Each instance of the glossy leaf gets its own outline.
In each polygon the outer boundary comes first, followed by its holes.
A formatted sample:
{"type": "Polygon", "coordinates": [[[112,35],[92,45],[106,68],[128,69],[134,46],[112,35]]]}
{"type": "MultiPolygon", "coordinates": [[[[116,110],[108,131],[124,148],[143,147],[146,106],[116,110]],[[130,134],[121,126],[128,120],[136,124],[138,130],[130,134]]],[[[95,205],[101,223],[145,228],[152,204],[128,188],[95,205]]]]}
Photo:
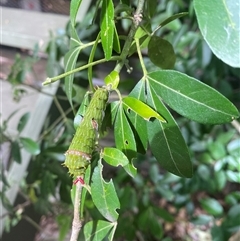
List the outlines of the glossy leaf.
{"type": "Polygon", "coordinates": [[[30,113],[28,112],[23,115],[21,117],[18,123],[17,129],[19,133],[23,130],[26,125],[28,120],[30,116],[30,113]]]}
{"type": "MultiPolygon", "coordinates": [[[[70,49],[64,57],[64,61],[65,71],[66,72],[70,71],[74,69],[76,65],[77,59],[81,50],[81,43],[78,37],[77,33],[75,29],[71,28],[71,36],[70,49]]],[[[66,94],[68,98],[70,104],[73,108],[72,101],[72,95],[73,83],[74,75],[72,74],[65,77],[65,88],[66,94]]]]}
{"type": "Polygon", "coordinates": [[[105,57],[108,61],[111,58],[112,54],[113,45],[114,27],[115,23],[114,22],[114,8],[112,0],[103,0],[101,14],[101,26],[100,24],[101,32],[101,37],[103,50],[104,50],[105,57]]]}
{"type": "Polygon", "coordinates": [[[104,150],[102,154],[102,158],[109,164],[116,167],[120,165],[123,166],[127,165],[129,163],[128,159],[123,152],[116,148],[104,148],[104,150]]]}
{"type": "Polygon", "coordinates": [[[148,47],[148,55],[152,63],[159,67],[163,69],[169,69],[173,68],[176,60],[176,57],[172,46],[168,41],[161,38],[157,36],[152,36],[149,42],[148,47]]]}
{"type": "Polygon", "coordinates": [[[92,193],[92,199],[95,205],[99,211],[105,218],[111,222],[115,222],[118,218],[118,214],[116,210],[120,208],[120,203],[117,195],[115,189],[115,188],[113,183],[111,179],[108,183],[104,181],[103,177],[102,176],[102,170],[103,166],[101,162],[101,160],[100,159],[97,167],[95,167],[92,177],[91,191],[92,193]]]}
{"type": "Polygon", "coordinates": [[[211,198],[205,198],[201,200],[200,201],[202,208],[210,214],[215,215],[215,216],[218,215],[222,214],[223,210],[223,208],[220,203],[216,200],[211,198]]]}
{"type": "Polygon", "coordinates": [[[233,67],[240,67],[239,49],[240,43],[240,32],[239,9],[239,1],[227,0],[223,1],[215,0],[210,1],[206,0],[194,0],[194,7],[196,14],[200,30],[204,38],[215,55],[223,61],[229,65],[233,67]]]}
{"type": "Polygon", "coordinates": [[[90,102],[90,94],[88,91],[85,95],[83,100],[75,116],[74,121],[74,128],[77,129],[77,128],[80,124],[83,118],[87,108],[90,102]]]}
{"type": "Polygon", "coordinates": [[[162,116],[160,115],[150,107],[141,101],[133,97],[128,97],[130,96],[123,98],[123,104],[127,107],[127,111],[128,113],[131,109],[133,111],[144,119],[148,121],[151,119],[149,118],[155,118],[163,122],[166,122],[162,116]]]}
{"type": "Polygon", "coordinates": [[[192,166],[187,146],[179,128],[173,117],[164,105],[160,100],[156,93],[154,88],[148,83],[147,92],[148,97],[147,102],[153,108],[162,113],[162,114],[167,121],[167,123],[163,123],[156,119],[152,122],[147,122],[149,143],[152,152],[156,159],[159,161],[160,165],[168,171],[176,175],[183,177],[192,177],[192,166]]]}
{"type": "Polygon", "coordinates": [[[183,116],[198,122],[208,124],[220,124],[233,121],[232,120],[239,117],[239,113],[236,107],[226,98],[214,89],[199,81],[182,73],[176,71],[170,70],[163,70],[149,73],[147,78],[150,84],[155,91],[170,107],[183,116]]]}
{"type": "Polygon", "coordinates": [[[40,148],[37,142],[36,142],[29,138],[24,137],[20,137],[20,142],[25,150],[32,154],[33,155],[38,155],[40,152],[40,148]]]}
{"type": "Polygon", "coordinates": [[[76,17],[81,4],[82,0],[71,0],[70,7],[70,18],[72,26],[74,27],[76,22],[76,17]]]}
{"type": "MultiPolygon", "coordinates": [[[[111,223],[103,220],[99,220],[97,221],[91,221],[85,224],[84,227],[84,233],[85,241],[95,241],[104,240],[105,237],[107,237],[111,229],[116,226],[116,223],[111,223]]],[[[112,239],[110,238],[109,240],[111,241],[112,239]]]]}
{"type": "Polygon", "coordinates": [[[117,71],[114,70],[104,78],[104,81],[106,85],[110,85],[112,90],[117,89],[119,82],[120,79],[119,74],[117,71]]]}

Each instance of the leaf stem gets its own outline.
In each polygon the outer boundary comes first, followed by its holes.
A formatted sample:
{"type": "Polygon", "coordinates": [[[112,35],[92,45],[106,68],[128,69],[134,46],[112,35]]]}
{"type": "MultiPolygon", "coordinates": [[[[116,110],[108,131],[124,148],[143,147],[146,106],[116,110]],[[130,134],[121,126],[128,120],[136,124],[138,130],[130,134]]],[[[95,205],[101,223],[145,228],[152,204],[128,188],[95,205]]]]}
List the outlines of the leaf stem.
{"type": "Polygon", "coordinates": [[[142,13],[145,1],[146,0],[139,0],[138,3],[137,8],[134,14],[133,18],[133,22],[130,29],[127,39],[123,47],[120,57],[121,58],[116,65],[114,71],[115,69],[119,74],[124,65],[127,57],[135,34],[141,22],[142,18],[142,13]]]}
{"type": "MultiPolygon", "coordinates": [[[[91,63],[89,63],[85,65],[70,71],[64,73],[60,75],[56,76],[52,78],[48,78],[41,84],[44,86],[45,86],[52,83],[56,82],[58,80],[67,76],[83,70],[95,65],[107,62],[108,61],[104,58],[105,59],[101,59],[91,63]]],[[[120,56],[112,56],[109,61],[116,61],[120,60],[120,56]]]]}
{"type": "Polygon", "coordinates": [[[139,59],[143,73],[144,77],[146,77],[147,73],[147,72],[143,59],[140,47],[139,40],[137,37],[135,40],[138,54],[139,58],[139,59]]]}

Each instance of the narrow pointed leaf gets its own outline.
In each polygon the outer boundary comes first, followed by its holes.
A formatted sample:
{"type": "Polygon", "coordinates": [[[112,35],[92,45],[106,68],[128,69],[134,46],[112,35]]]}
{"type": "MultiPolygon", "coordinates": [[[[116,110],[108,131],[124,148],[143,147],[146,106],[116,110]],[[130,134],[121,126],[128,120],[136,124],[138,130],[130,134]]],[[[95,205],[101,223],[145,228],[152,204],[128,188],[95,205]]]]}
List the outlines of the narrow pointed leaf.
{"type": "Polygon", "coordinates": [[[162,27],[175,20],[176,19],[183,17],[189,14],[187,13],[189,12],[183,12],[175,14],[170,17],[166,19],[162,22],[161,22],[157,28],[158,29],[162,27]]]}
{"type": "Polygon", "coordinates": [[[103,50],[104,50],[105,57],[108,61],[111,58],[112,54],[113,45],[114,27],[115,23],[114,22],[114,8],[112,0],[103,0],[101,14],[101,26],[100,24],[101,32],[101,37],[103,50]]]}
{"type": "Polygon", "coordinates": [[[152,86],[148,84],[147,95],[148,96],[147,103],[155,109],[161,112],[164,117],[167,121],[167,123],[163,123],[156,119],[152,122],[147,122],[149,143],[152,152],[156,159],[159,161],[160,165],[168,171],[176,175],[183,177],[192,177],[192,166],[187,146],[179,128],[177,124],[170,113],[160,100],[152,86]]]}
{"type": "MultiPolygon", "coordinates": [[[[64,58],[65,72],[67,72],[73,70],[75,67],[77,59],[81,49],[79,48],[81,47],[77,47],[77,48],[72,49],[66,54],[64,58]]],[[[71,106],[73,107],[72,100],[72,95],[73,83],[74,75],[72,74],[65,77],[65,88],[66,94],[71,106]]]]}
{"type": "MultiPolygon", "coordinates": [[[[132,124],[134,128],[133,129],[132,127],[135,138],[137,146],[137,149],[139,153],[145,154],[145,153],[147,149],[148,145],[147,128],[146,121],[137,114],[134,112],[126,112],[126,114],[128,118],[132,124]]],[[[130,96],[135,98],[140,99],[145,101],[145,94],[144,81],[139,81],[137,85],[134,88],[129,95],[130,96]]]]}
{"type": "Polygon", "coordinates": [[[162,116],[160,115],[150,107],[141,101],[133,97],[128,97],[130,96],[123,98],[123,102],[127,108],[127,111],[129,111],[129,109],[133,111],[137,114],[149,122],[150,118],[155,118],[163,122],[166,122],[162,116]]]}
{"type": "Polygon", "coordinates": [[[37,142],[36,142],[29,138],[25,137],[20,137],[19,140],[20,142],[23,146],[23,148],[33,155],[38,155],[40,152],[40,148],[37,142]]]}
{"type": "Polygon", "coordinates": [[[113,44],[113,49],[118,53],[122,52],[121,51],[121,47],[118,34],[117,30],[115,25],[114,24],[114,29],[113,44]]]}
{"type": "Polygon", "coordinates": [[[90,94],[88,91],[85,95],[83,100],[74,118],[74,128],[77,129],[77,128],[80,124],[83,118],[87,108],[90,102],[90,94]]]}
{"type": "MultiPolygon", "coordinates": [[[[71,34],[70,49],[64,57],[64,61],[65,71],[66,72],[70,71],[74,69],[76,65],[77,59],[81,50],[81,42],[79,39],[75,29],[72,26],[71,30],[71,34]]],[[[72,74],[65,77],[65,88],[66,94],[71,106],[73,107],[72,102],[72,95],[73,83],[74,75],[72,74]]]]}
{"type": "Polygon", "coordinates": [[[23,115],[21,117],[18,123],[17,129],[19,133],[22,132],[22,131],[26,125],[29,118],[30,117],[30,113],[28,112],[23,115]]]}
{"type": "Polygon", "coordinates": [[[166,103],[173,109],[181,115],[193,120],[201,123],[214,124],[220,124],[230,122],[234,119],[239,118],[239,113],[237,109],[229,100],[214,89],[199,81],[198,80],[176,71],[168,70],[162,70],[149,73],[147,78],[151,86],[155,91],[163,100],[166,103]]]}
{"type": "Polygon", "coordinates": [[[123,108],[122,104],[120,104],[115,123],[115,130],[114,132],[116,145],[118,149],[122,150],[124,153],[129,159],[130,160],[136,156],[136,145],[134,136],[131,128],[129,124],[125,114],[123,108]]]}
{"type": "Polygon", "coordinates": [[[240,43],[240,32],[239,9],[239,1],[227,0],[222,1],[216,0],[194,0],[194,7],[196,14],[200,30],[204,38],[215,55],[223,61],[233,67],[240,67],[239,49],[240,43]]]}
{"type": "Polygon", "coordinates": [[[104,240],[104,239],[112,228],[114,227],[114,223],[111,223],[103,220],[100,220],[96,221],[91,221],[85,224],[84,227],[84,233],[85,241],[95,241],[104,240]]]}
{"type": "Polygon", "coordinates": [[[113,148],[104,148],[104,150],[102,154],[102,158],[109,164],[116,167],[120,165],[123,166],[127,165],[129,163],[128,159],[123,152],[122,153],[119,149],[113,148]]]}
{"type": "Polygon", "coordinates": [[[134,176],[136,175],[136,170],[132,163],[132,161],[136,156],[136,143],[133,132],[124,112],[122,104],[120,104],[118,110],[114,126],[115,127],[114,132],[116,147],[122,151],[128,158],[130,162],[128,165],[124,166],[124,168],[128,173],[129,175],[134,176]]]}
{"type": "Polygon", "coordinates": [[[71,0],[70,7],[70,18],[72,26],[74,27],[76,22],[76,17],[81,4],[82,0],[71,0]]]}
{"type": "Polygon", "coordinates": [[[103,177],[102,176],[102,172],[103,164],[102,166],[101,161],[100,159],[97,167],[95,167],[92,178],[92,183],[91,187],[92,195],[92,199],[95,205],[99,211],[105,218],[111,222],[113,222],[117,220],[119,215],[116,210],[120,208],[120,203],[116,193],[116,191],[113,183],[111,179],[108,183],[104,181],[103,177]]]}

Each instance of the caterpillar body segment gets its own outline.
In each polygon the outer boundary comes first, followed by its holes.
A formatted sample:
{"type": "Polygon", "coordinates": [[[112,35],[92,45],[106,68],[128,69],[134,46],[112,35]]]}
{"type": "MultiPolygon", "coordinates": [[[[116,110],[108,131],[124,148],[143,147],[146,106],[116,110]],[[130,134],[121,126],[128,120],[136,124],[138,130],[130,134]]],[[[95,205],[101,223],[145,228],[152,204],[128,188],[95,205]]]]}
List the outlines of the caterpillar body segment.
{"type": "Polygon", "coordinates": [[[64,164],[69,170],[70,175],[74,177],[83,176],[85,173],[85,171],[89,164],[93,153],[98,136],[98,131],[101,127],[102,122],[104,115],[104,113],[108,99],[109,93],[106,88],[98,88],[95,92],[91,100],[89,105],[86,110],[85,114],[79,126],[78,126],[75,134],[67,152],[65,153],[66,157],[64,164]]]}

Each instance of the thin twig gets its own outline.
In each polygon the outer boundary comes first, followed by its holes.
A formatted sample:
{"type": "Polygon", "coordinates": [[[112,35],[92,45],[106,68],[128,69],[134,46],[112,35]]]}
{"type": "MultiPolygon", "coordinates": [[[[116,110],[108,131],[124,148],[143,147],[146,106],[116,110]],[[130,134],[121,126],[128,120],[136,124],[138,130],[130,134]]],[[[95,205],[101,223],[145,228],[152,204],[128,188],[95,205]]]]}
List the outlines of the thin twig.
{"type": "MultiPolygon", "coordinates": [[[[78,239],[79,234],[81,230],[82,224],[82,222],[80,216],[80,204],[82,188],[82,184],[79,180],[76,184],[76,188],[74,204],[74,216],[72,226],[72,232],[70,241],[77,241],[78,239]]],[[[79,178],[83,178],[81,177],[76,177],[79,178]]]]}
{"type": "Polygon", "coordinates": [[[239,134],[240,134],[240,124],[237,120],[233,120],[231,123],[234,128],[236,129],[239,134]]]}

